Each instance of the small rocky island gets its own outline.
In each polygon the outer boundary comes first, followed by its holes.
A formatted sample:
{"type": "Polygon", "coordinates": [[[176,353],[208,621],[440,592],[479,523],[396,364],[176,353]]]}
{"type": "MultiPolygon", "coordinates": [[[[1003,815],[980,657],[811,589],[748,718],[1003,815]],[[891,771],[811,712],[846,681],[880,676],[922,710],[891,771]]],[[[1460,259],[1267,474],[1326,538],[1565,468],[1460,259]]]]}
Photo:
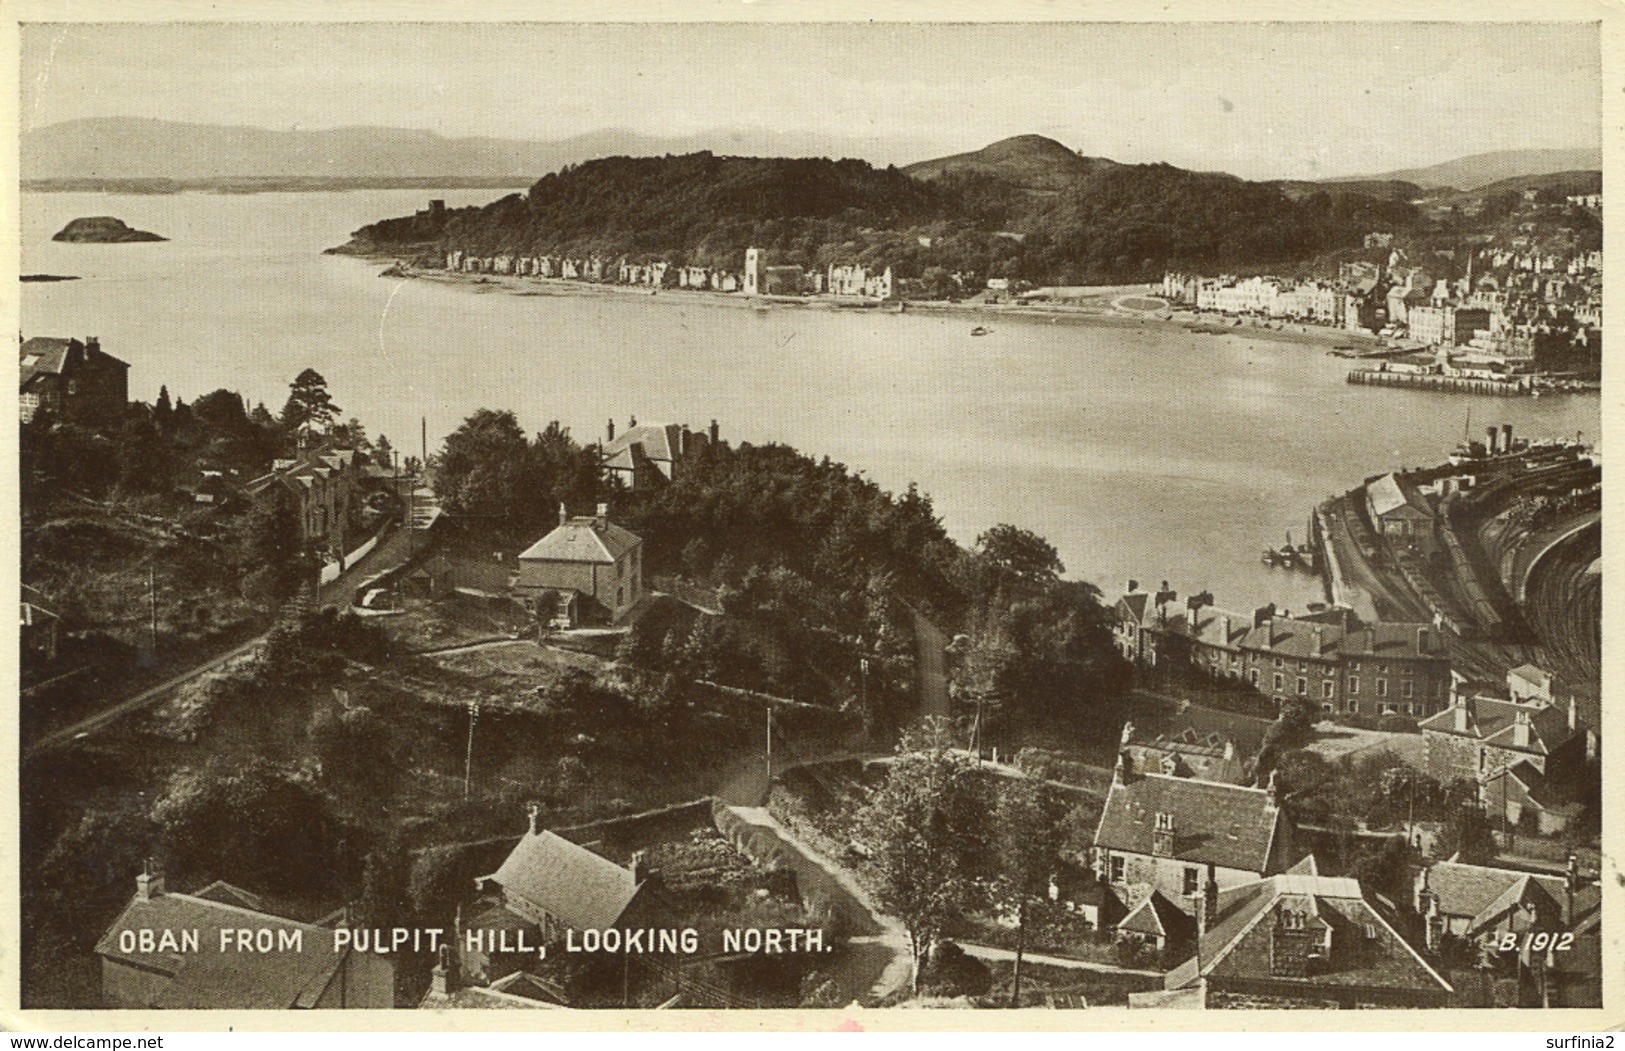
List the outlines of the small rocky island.
{"type": "Polygon", "coordinates": [[[73,220],[53,237],[53,241],[79,243],[163,242],[169,239],[156,234],[132,228],[119,219],[108,216],[78,218],[73,220]]]}

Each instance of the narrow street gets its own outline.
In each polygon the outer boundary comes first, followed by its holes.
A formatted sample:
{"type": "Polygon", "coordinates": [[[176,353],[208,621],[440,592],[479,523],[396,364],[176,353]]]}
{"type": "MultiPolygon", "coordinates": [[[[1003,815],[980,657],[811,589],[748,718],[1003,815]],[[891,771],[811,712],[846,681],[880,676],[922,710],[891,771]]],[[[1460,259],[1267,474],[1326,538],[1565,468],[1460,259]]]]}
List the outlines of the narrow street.
{"type": "Polygon", "coordinates": [[[723,806],[735,827],[724,831],[743,841],[742,849],[761,864],[766,858],[794,869],[803,899],[822,899],[843,916],[848,928],[847,950],[838,972],[843,995],[868,1004],[882,1002],[911,984],[912,957],[908,932],[898,920],[881,912],[849,873],[824,857],[778,822],[765,807],[723,806]]]}

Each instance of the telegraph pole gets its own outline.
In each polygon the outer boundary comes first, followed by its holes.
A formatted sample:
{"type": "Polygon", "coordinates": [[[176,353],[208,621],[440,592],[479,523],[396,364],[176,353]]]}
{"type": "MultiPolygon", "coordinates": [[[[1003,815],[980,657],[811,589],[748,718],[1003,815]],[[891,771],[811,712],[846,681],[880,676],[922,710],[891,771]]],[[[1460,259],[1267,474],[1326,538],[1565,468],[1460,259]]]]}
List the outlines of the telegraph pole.
{"type": "Polygon", "coordinates": [[[463,797],[465,801],[469,798],[471,790],[471,777],[474,730],[480,708],[480,703],[477,699],[468,703],[469,720],[465,766],[465,773],[463,797]]]}

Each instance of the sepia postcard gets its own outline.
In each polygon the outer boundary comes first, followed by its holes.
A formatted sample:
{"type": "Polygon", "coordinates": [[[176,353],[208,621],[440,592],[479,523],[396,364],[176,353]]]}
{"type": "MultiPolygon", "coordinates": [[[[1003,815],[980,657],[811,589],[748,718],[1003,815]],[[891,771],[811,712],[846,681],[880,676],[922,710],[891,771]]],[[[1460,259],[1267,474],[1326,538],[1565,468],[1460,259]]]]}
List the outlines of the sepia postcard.
{"type": "Polygon", "coordinates": [[[1294,11],[1279,5],[1110,5],[913,8],[362,6],[28,4],[11,9],[16,177],[5,181],[21,368],[9,536],[22,600],[6,749],[0,1020],[22,1030],[621,1028],[1149,1029],[1595,1030],[1622,1020],[1620,872],[1617,651],[1605,648],[1603,448],[1617,422],[1618,295],[1605,295],[1605,194],[1625,111],[1617,4],[1294,11]]]}

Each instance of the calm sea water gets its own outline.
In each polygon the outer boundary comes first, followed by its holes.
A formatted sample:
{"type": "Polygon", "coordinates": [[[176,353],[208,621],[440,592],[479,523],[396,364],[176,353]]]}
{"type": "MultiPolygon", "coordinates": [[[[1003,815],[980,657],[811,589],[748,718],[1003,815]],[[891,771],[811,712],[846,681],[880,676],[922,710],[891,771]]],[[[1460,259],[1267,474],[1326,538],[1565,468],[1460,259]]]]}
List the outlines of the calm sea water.
{"type": "MultiPolygon", "coordinates": [[[[681,296],[522,296],[378,276],[380,265],[319,254],[365,222],[422,208],[425,191],[370,191],[326,194],[132,196],[23,194],[22,271],[79,275],[81,281],[21,286],[25,334],[98,335],[108,351],[130,362],[131,397],[152,400],[162,382],[185,399],[225,386],[279,410],[292,377],[308,365],[325,375],[338,405],[404,450],[417,450],[419,416],[427,416],[430,447],[478,407],[512,408],[532,430],[559,419],[584,441],[600,436],[606,419],[705,423],[716,417],[731,440],[784,442],[847,463],[891,490],[918,481],[955,537],[967,541],[999,521],[1035,529],[1055,543],[1070,574],[1114,592],[1128,578],[1214,592],[1222,604],[1243,608],[1271,599],[1295,607],[1320,595],[1312,577],[1260,565],[1261,547],[1303,537],[1308,511],[1317,500],[1390,467],[1438,462],[1461,436],[1470,410],[1474,433],[1504,420],[1526,435],[1600,434],[1600,401],[1595,395],[1496,399],[1347,386],[1346,364],[1319,348],[1233,336],[1200,336],[1167,326],[1126,328],[998,319],[990,336],[972,339],[970,319],[782,309],[764,312],[709,306],[681,296]],[[63,245],[48,239],[72,218],[109,214],[172,239],[161,244],[63,245]]],[[[492,190],[438,192],[453,206],[493,200],[492,190]]]]}

